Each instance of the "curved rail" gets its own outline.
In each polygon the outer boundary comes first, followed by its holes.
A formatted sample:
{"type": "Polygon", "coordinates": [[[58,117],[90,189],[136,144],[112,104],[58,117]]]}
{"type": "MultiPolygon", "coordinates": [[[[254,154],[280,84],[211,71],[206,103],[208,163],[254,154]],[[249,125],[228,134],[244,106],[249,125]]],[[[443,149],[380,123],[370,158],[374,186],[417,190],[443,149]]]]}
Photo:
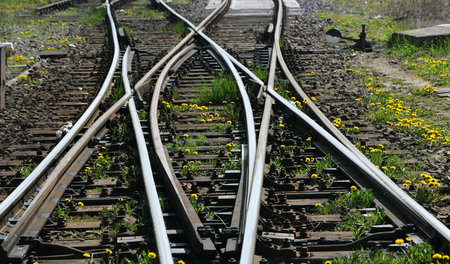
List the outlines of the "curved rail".
{"type": "Polygon", "coordinates": [[[26,193],[31,190],[34,185],[39,181],[43,174],[49,167],[63,152],[69,145],[84,126],[92,117],[106,94],[111,85],[115,70],[117,69],[119,61],[119,45],[117,33],[113,17],[110,9],[109,0],[107,0],[106,6],[114,44],[114,51],[113,60],[107,76],[98,94],[88,108],[70,130],[35,169],[31,173],[0,205],[0,219],[4,219],[13,207],[22,200],[26,193]]]}
{"type": "MultiPolygon", "coordinates": [[[[411,215],[411,220],[415,221],[418,227],[423,230],[426,235],[429,231],[425,229],[431,229],[435,231],[437,235],[443,239],[442,244],[450,248],[450,230],[440,221],[419,204],[399,187],[383,172],[378,168],[347,139],[330,121],[317,107],[308,97],[298,84],[284,61],[279,44],[275,46],[278,62],[284,73],[301,98],[307,100],[307,105],[310,109],[312,114],[317,118],[331,136],[336,139],[342,145],[331,143],[340,149],[348,150],[354,155],[355,163],[359,166],[363,166],[368,176],[372,181],[377,183],[382,191],[389,197],[403,208],[407,209],[411,215]]],[[[304,117],[298,116],[312,126],[313,119],[308,121],[304,117]]],[[[276,92],[269,88],[268,91],[271,95],[276,92]]],[[[430,238],[436,234],[427,234],[430,238]]]]}
{"type": "MultiPolygon", "coordinates": [[[[142,102],[142,94],[143,94],[142,90],[145,85],[149,84],[152,76],[169,60],[178,52],[184,47],[188,44],[188,42],[192,40],[195,35],[195,32],[191,31],[188,35],[181,40],[171,51],[167,54],[148,72],[137,82],[135,86],[135,90],[142,102]]],[[[220,6],[216,9],[200,23],[198,27],[199,31],[204,30],[205,26],[215,19],[225,8],[227,5],[228,1],[223,1],[220,6]]]]}
{"type": "MultiPolygon", "coordinates": [[[[153,177],[152,168],[151,166],[145,139],[137,112],[134,100],[132,97],[129,101],[128,106],[135,134],[143,176],[146,193],[150,210],[150,214],[152,218],[153,229],[159,231],[155,233],[156,242],[158,250],[159,261],[163,264],[168,264],[173,263],[173,259],[170,248],[169,238],[168,238],[162,211],[160,205],[156,186],[153,177]]],[[[128,77],[127,67],[130,47],[128,46],[124,55],[122,65],[122,78],[126,94],[132,94],[128,77]]]]}
{"type": "MultiPolygon", "coordinates": [[[[240,257],[240,264],[253,263],[253,259],[255,250],[256,243],[257,229],[259,217],[261,193],[263,185],[264,175],[264,170],[266,150],[273,100],[270,96],[266,96],[262,118],[260,126],[257,150],[256,151],[256,155],[251,193],[249,203],[247,214],[245,221],[245,231],[243,240],[242,249],[240,257]]],[[[271,59],[269,71],[267,89],[273,89],[275,79],[277,56],[275,49],[273,49],[271,59]]],[[[282,12],[281,4],[281,0],[279,0],[278,5],[277,20],[274,35],[274,45],[278,47],[281,33],[282,12]]]]}
{"type": "Polygon", "coordinates": [[[233,63],[235,63],[237,66],[260,84],[263,85],[262,81],[257,78],[252,72],[240,63],[208,37],[184,17],[180,15],[162,1],[159,3],[164,6],[167,10],[176,16],[184,22],[200,36],[208,42],[221,57],[232,73],[237,83],[244,106],[247,133],[248,151],[248,168],[247,173],[248,177],[246,191],[247,208],[250,195],[250,190],[253,180],[253,171],[255,159],[256,147],[256,134],[253,113],[250,101],[244,85],[238,72],[233,63]]]}
{"type": "Polygon", "coordinates": [[[270,114],[271,104],[273,99],[298,117],[308,126],[319,133],[320,137],[326,141],[327,145],[344,155],[356,166],[380,189],[391,199],[397,204],[404,206],[408,209],[412,216],[418,224],[419,228],[425,228],[432,227],[444,241],[441,241],[448,245],[450,241],[450,230],[421,206],[405,193],[380,170],[361,153],[325,116],[314,104],[302,90],[288,69],[284,61],[279,44],[281,27],[282,4],[280,0],[278,2],[278,15],[274,38],[274,47],[269,75],[269,82],[267,86],[267,91],[266,102],[260,130],[260,134],[255,165],[254,178],[251,195],[249,210],[247,214],[244,239],[242,248],[246,248],[241,253],[240,263],[251,263],[253,259],[256,242],[257,228],[262,185],[263,181],[263,172],[266,146],[267,142],[267,131],[269,124],[270,116],[265,116],[270,114]],[[273,88],[273,79],[277,60],[290,82],[302,99],[308,99],[307,105],[315,116],[323,123],[328,132],[313,120],[275,92],[273,88]]]}
{"type": "MultiPolygon", "coordinates": [[[[32,220],[37,217],[41,217],[38,211],[44,204],[43,202],[57,185],[62,175],[76,159],[82,150],[104,125],[131,97],[131,93],[127,93],[122,97],[116,103],[94,122],[94,123],[73,146],[64,156],[54,169],[49,175],[48,178],[38,193],[9,233],[2,241],[1,246],[5,253],[9,253],[17,244],[20,240],[22,235],[29,226],[32,220]]],[[[46,222],[41,222],[42,226],[40,226],[39,231],[46,222]]],[[[38,232],[33,234],[38,235],[38,232]]]]}
{"type": "Polygon", "coordinates": [[[254,175],[255,180],[253,184],[249,209],[246,221],[246,232],[244,237],[243,246],[246,250],[241,252],[241,256],[240,263],[251,263],[253,259],[256,241],[258,219],[262,184],[263,178],[263,170],[267,137],[267,131],[270,117],[266,116],[266,110],[270,109],[271,102],[274,100],[279,103],[290,112],[294,114],[309,127],[318,133],[323,140],[327,142],[327,146],[332,148],[343,155],[371,180],[370,181],[400,208],[405,208],[409,211],[411,220],[415,221],[422,230],[427,233],[425,230],[431,228],[435,231],[430,235],[438,235],[441,239],[442,244],[450,245],[450,230],[443,224],[405,193],[368,159],[336,128],[314,104],[302,90],[288,69],[284,61],[279,44],[282,8],[281,1],[278,2],[278,11],[277,24],[274,37],[274,48],[269,75],[269,82],[267,86],[267,90],[266,103],[263,118],[261,124],[254,175]],[[290,82],[302,99],[308,99],[307,105],[315,116],[318,118],[327,130],[320,126],[312,119],[298,109],[274,91],[273,86],[274,67],[277,60],[290,82]]]}
{"type": "Polygon", "coordinates": [[[256,82],[262,86],[264,85],[264,82],[261,80],[247,68],[227,52],[217,45],[207,36],[203,33],[201,28],[200,27],[196,27],[192,23],[182,16],[180,15],[166,4],[162,1],[158,0],[156,0],[156,2],[162,5],[170,12],[176,16],[185,23],[200,36],[205,39],[208,43],[214,47],[214,49],[219,50],[218,53],[221,54],[226,55],[227,58],[241,70],[247,74],[249,76],[256,82]]]}

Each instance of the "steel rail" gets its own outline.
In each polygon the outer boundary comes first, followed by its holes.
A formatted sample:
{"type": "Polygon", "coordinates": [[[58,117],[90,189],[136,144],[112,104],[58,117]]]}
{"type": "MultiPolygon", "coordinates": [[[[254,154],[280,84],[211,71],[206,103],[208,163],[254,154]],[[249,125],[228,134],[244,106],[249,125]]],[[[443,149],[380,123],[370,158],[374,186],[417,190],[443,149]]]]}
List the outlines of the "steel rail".
{"type": "MultiPolygon", "coordinates": [[[[84,147],[86,147],[92,137],[99,132],[103,126],[131,97],[131,93],[127,93],[101,116],[93,124],[63,157],[54,169],[49,175],[46,181],[38,193],[17,222],[8,234],[2,241],[1,246],[4,252],[9,253],[16,246],[25,230],[30,224],[34,217],[38,217],[41,215],[38,212],[39,208],[43,205],[43,201],[48,197],[60,179],[63,174],[67,169],[76,159],[84,147]]],[[[42,223],[41,229],[45,222],[42,223]]]]}
{"type": "MultiPolygon", "coordinates": [[[[142,129],[140,121],[133,97],[129,101],[128,106],[133,126],[136,139],[143,176],[145,189],[150,209],[150,215],[151,215],[155,238],[158,250],[158,257],[161,264],[169,264],[173,263],[173,258],[171,252],[170,244],[160,204],[155,182],[154,182],[152,170],[145,138],[142,129]]],[[[132,92],[129,81],[127,67],[129,56],[130,47],[128,46],[124,55],[122,65],[122,78],[126,94],[131,94],[132,92]]]]}
{"type": "MultiPolygon", "coordinates": [[[[441,238],[445,240],[447,247],[450,245],[450,230],[442,223],[432,215],[388,178],[383,178],[374,173],[373,167],[362,161],[361,157],[350,150],[330,133],[308,116],[286,100],[272,89],[268,89],[267,93],[291,112],[306,123],[309,127],[318,133],[321,137],[323,139],[340,154],[344,155],[367,176],[371,178],[369,179],[377,186],[378,190],[382,190],[384,196],[389,197],[394,203],[399,203],[412,214],[410,220],[417,223],[418,219],[424,226],[417,224],[417,227],[422,230],[428,226],[434,229],[441,238]]],[[[437,234],[428,234],[425,230],[425,234],[431,237],[437,234]]]]}
{"type": "MultiPolygon", "coordinates": [[[[260,126],[257,150],[254,168],[254,172],[250,198],[244,229],[245,230],[240,257],[240,263],[244,264],[253,263],[253,261],[255,250],[260,207],[261,193],[263,187],[264,175],[264,170],[266,153],[268,134],[272,109],[273,101],[272,97],[266,96],[265,99],[263,114],[260,126]]],[[[277,57],[276,50],[272,48],[272,52],[269,70],[267,87],[272,89],[275,81],[277,57]]],[[[281,30],[282,17],[283,11],[279,0],[278,5],[277,20],[274,35],[274,46],[279,45],[281,30]]]]}
{"type": "Polygon", "coordinates": [[[383,191],[387,192],[393,199],[397,199],[399,203],[405,206],[410,212],[414,214],[416,220],[424,219],[418,223],[418,227],[424,229],[429,227],[436,231],[448,246],[446,247],[450,247],[450,230],[430,213],[406,193],[383,172],[378,168],[347,139],[330,121],[317,107],[301,88],[295,80],[292,74],[289,70],[285,62],[279,45],[275,45],[278,62],[284,73],[298,94],[303,99],[307,99],[307,107],[309,107],[313,115],[317,118],[327,131],[339,141],[346,148],[357,157],[359,161],[363,164],[370,173],[368,173],[369,176],[378,182],[383,183],[382,186],[383,191]]]}
{"type": "Polygon", "coordinates": [[[173,65],[194,48],[194,44],[191,44],[173,57],[166,65],[162,71],[155,85],[150,105],[149,121],[151,130],[151,135],[153,142],[153,146],[158,159],[159,164],[166,177],[162,177],[162,180],[167,184],[168,190],[173,196],[178,198],[173,200],[174,204],[178,209],[181,217],[184,221],[191,224],[187,226],[188,237],[193,243],[193,247],[195,251],[211,254],[217,250],[210,238],[201,238],[197,231],[198,227],[204,227],[188,198],[185,194],[183,188],[175,175],[168,156],[162,143],[158,125],[158,107],[161,90],[169,72],[173,65]]]}
{"type": "Polygon", "coordinates": [[[254,118],[250,100],[243,82],[237,70],[233,65],[232,60],[237,62],[238,67],[242,66],[241,70],[242,70],[248,74],[253,78],[257,78],[251,71],[241,64],[219,46],[196,27],[192,23],[168,6],[164,2],[160,1],[160,4],[164,6],[167,10],[184,22],[200,36],[206,40],[221,57],[232,73],[237,83],[244,106],[247,133],[248,155],[248,167],[246,187],[246,201],[247,208],[250,195],[251,182],[252,182],[254,164],[256,151],[256,132],[254,122],[254,118]]]}
{"type": "Polygon", "coordinates": [[[204,39],[211,45],[212,45],[218,54],[224,55],[234,64],[241,70],[245,73],[261,86],[264,86],[264,82],[257,77],[253,72],[243,65],[236,59],[231,55],[219,46],[212,40],[206,35],[204,34],[200,28],[196,27],[192,23],[172,9],[167,4],[162,1],[158,0],[156,0],[156,2],[162,5],[170,12],[184,22],[193,30],[200,36],[204,39]]]}
{"type": "MultiPolygon", "coordinates": [[[[143,101],[142,94],[143,94],[142,90],[146,85],[150,83],[151,77],[170,59],[185,46],[192,40],[195,35],[195,32],[191,31],[188,35],[181,40],[171,51],[167,54],[149,71],[136,83],[134,88],[137,93],[140,100],[143,101]]],[[[217,8],[200,23],[198,27],[200,31],[202,30],[212,21],[224,10],[227,5],[229,1],[227,0],[222,2],[220,6],[217,8]]]]}
{"type": "Polygon", "coordinates": [[[119,45],[117,33],[113,17],[112,18],[109,2],[109,0],[106,0],[107,4],[106,6],[112,34],[114,46],[114,54],[112,63],[106,78],[98,94],[88,108],[70,130],[35,169],[31,173],[0,205],[0,219],[4,219],[13,207],[22,200],[26,193],[31,190],[34,185],[39,181],[43,174],[49,167],[63,152],[69,145],[88,121],[90,120],[105,96],[112,83],[113,76],[119,62],[119,45]]]}

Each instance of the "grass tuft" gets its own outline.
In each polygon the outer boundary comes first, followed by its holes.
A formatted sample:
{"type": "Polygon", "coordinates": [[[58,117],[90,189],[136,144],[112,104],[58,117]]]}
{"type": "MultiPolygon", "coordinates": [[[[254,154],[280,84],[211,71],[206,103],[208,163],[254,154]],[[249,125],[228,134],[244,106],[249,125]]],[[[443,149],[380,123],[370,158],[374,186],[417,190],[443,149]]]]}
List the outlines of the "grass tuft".
{"type": "Polygon", "coordinates": [[[86,15],[85,15],[80,18],[80,23],[87,24],[94,24],[98,22],[103,21],[107,14],[107,10],[104,8],[93,8],[88,11],[86,15]]]}
{"type": "Polygon", "coordinates": [[[199,104],[205,105],[210,103],[216,104],[220,104],[224,101],[233,101],[237,96],[237,85],[231,73],[228,73],[221,71],[214,78],[212,85],[212,89],[204,87],[201,91],[199,95],[199,104]]]}

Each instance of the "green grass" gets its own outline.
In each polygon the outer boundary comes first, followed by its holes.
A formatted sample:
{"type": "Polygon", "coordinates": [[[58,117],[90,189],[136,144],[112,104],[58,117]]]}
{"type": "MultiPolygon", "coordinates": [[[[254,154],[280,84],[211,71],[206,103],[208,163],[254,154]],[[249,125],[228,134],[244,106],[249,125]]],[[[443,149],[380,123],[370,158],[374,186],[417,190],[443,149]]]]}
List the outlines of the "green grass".
{"type": "Polygon", "coordinates": [[[314,15],[317,17],[330,20],[331,22],[329,26],[325,28],[325,31],[331,28],[336,28],[340,30],[344,37],[349,37],[358,38],[362,24],[367,24],[367,40],[383,44],[387,49],[386,54],[400,61],[402,66],[410,70],[419,76],[429,81],[438,86],[446,86],[450,85],[450,68],[449,64],[450,44],[450,37],[436,44],[428,43],[419,48],[406,40],[397,40],[392,43],[392,34],[395,32],[416,28],[417,21],[406,16],[409,12],[419,15],[422,21],[432,21],[436,18],[448,13],[443,6],[435,5],[433,8],[424,6],[425,1],[418,1],[412,0],[396,2],[392,1],[358,0],[354,1],[342,0],[332,0],[336,5],[347,10],[346,14],[323,12],[314,15]]]}
{"type": "Polygon", "coordinates": [[[347,213],[349,212],[349,209],[359,209],[371,207],[373,206],[374,200],[373,194],[371,190],[353,189],[349,192],[341,195],[337,198],[329,203],[322,206],[318,206],[318,212],[322,214],[347,213]]]}
{"type": "Polygon", "coordinates": [[[182,21],[180,19],[174,26],[174,32],[178,34],[185,35],[189,32],[187,25],[182,21]]]}
{"type": "Polygon", "coordinates": [[[402,39],[391,42],[391,47],[385,52],[390,56],[402,62],[405,67],[420,76],[438,86],[449,86],[450,84],[450,38],[437,43],[425,43],[423,46],[419,47],[406,40],[402,40],[402,39]]]}
{"type": "Polygon", "coordinates": [[[320,18],[329,19],[332,21],[331,25],[327,27],[325,31],[332,28],[336,28],[341,31],[341,32],[344,37],[349,37],[358,38],[361,31],[362,24],[367,24],[366,30],[367,36],[367,41],[388,41],[393,32],[406,29],[405,25],[395,24],[391,18],[386,17],[376,18],[372,16],[362,15],[349,15],[330,13],[319,13],[314,15],[320,18]]]}
{"type": "Polygon", "coordinates": [[[450,141],[450,133],[447,127],[432,119],[435,114],[430,110],[437,101],[442,101],[442,105],[448,104],[447,100],[437,98],[431,95],[424,98],[420,96],[419,100],[416,95],[402,95],[389,92],[385,90],[379,79],[370,77],[362,80],[361,86],[368,88],[362,91],[363,96],[362,100],[367,108],[368,119],[375,122],[388,124],[396,130],[407,132],[420,138],[422,144],[443,145],[447,145],[450,141]],[[429,104],[430,107],[424,107],[429,104]]]}
{"type": "MultiPolygon", "coordinates": [[[[424,243],[416,245],[412,245],[396,253],[384,250],[377,250],[373,251],[361,249],[359,251],[355,251],[351,256],[347,257],[337,258],[332,260],[332,264],[344,264],[348,263],[357,264],[403,264],[407,263],[409,264],[413,264],[440,263],[438,262],[434,262],[433,255],[434,257],[434,251],[429,243],[424,243]]],[[[447,263],[445,262],[439,262],[442,263],[447,263]]]]}
{"type": "Polygon", "coordinates": [[[165,11],[161,12],[153,9],[148,8],[145,6],[136,6],[130,9],[122,11],[124,15],[131,16],[139,15],[154,20],[158,20],[163,19],[169,14],[165,11]]]}
{"type": "Polygon", "coordinates": [[[212,88],[208,87],[203,87],[199,95],[198,103],[202,105],[208,105],[210,102],[214,104],[221,104],[225,101],[234,101],[238,94],[237,85],[231,73],[221,71],[213,78],[212,88]]]}
{"type": "Polygon", "coordinates": [[[386,215],[383,209],[377,208],[375,212],[369,212],[364,214],[359,211],[349,211],[344,217],[344,223],[336,228],[336,231],[351,231],[355,234],[355,239],[360,239],[366,231],[370,230],[371,227],[375,225],[386,224],[386,215]]]}
{"type": "Polygon", "coordinates": [[[93,8],[89,10],[86,15],[85,15],[80,18],[80,22],[84,24],[94,24],[100,22],[104,20],[107,14],[107,12],[106,8],[93,8]]]}

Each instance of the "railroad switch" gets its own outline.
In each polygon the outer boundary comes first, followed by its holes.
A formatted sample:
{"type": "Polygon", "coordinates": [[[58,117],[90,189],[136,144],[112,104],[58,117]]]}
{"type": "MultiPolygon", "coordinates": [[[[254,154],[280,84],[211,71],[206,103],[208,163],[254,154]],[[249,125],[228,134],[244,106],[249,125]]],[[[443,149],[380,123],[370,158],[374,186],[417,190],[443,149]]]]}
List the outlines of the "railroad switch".
{"type": "Polygon", "coordinates": [[[326,32],[326,40],[331,43],[338,43],[341,39],[348,40],[356,42],[357,43],[351,46],[350,47],[350,48],[358,51],[363,51],[368,52],[372,51],[372,47],[371,43],[366,41],[366,24],[363,24],[361,33],[359,35],[359,39],[357,39],[349,37],[343,37],[341,33],[338,29],[334,28],[331,29],[326,32]]]}

